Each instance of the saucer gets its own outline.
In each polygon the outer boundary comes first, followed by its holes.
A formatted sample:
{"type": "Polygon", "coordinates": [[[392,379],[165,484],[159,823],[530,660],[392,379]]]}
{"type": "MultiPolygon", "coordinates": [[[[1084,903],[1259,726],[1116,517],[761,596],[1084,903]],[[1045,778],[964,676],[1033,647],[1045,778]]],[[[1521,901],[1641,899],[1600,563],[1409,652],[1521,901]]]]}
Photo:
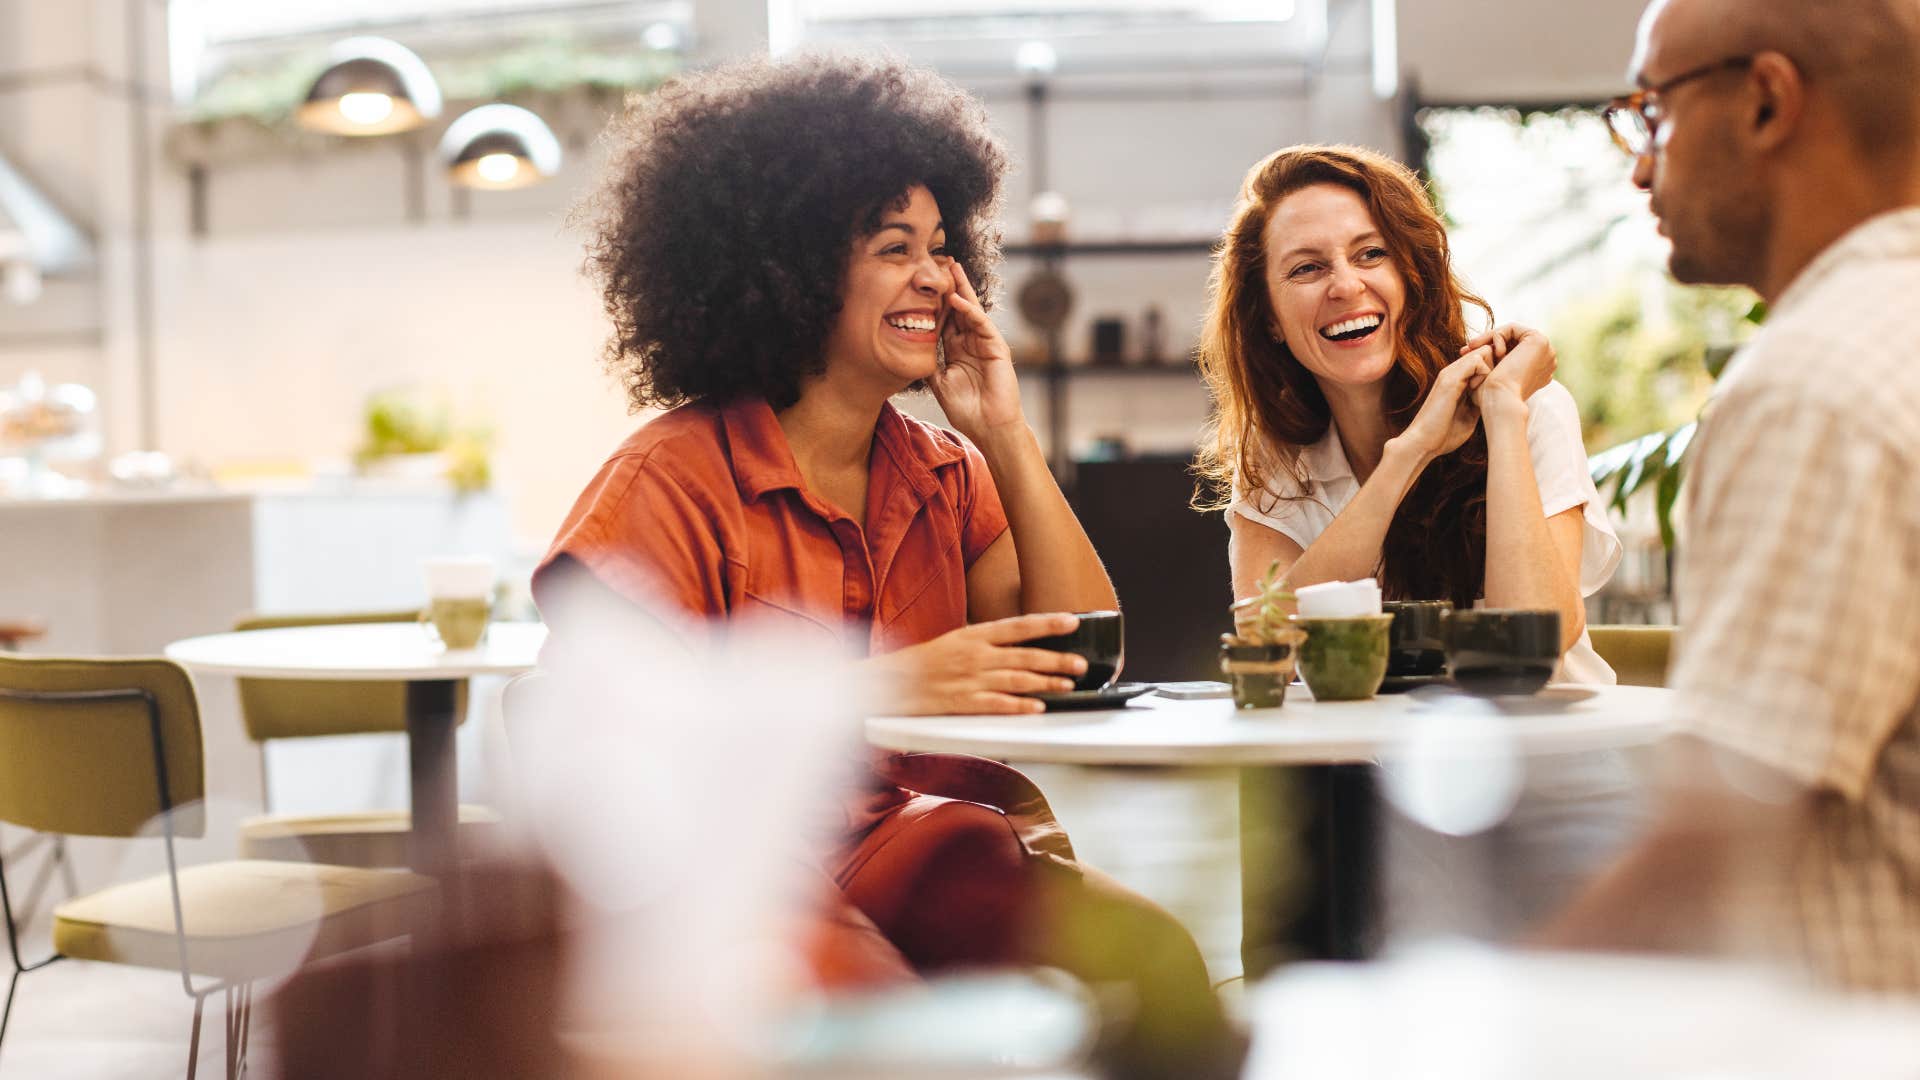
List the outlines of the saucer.
{"type": "Polygon", "coordinates": [[[1424,675],[1386,675],[1377,692],[1381,694],[1393,694],[1404,693],[1424,687],[1449,685],[1449,678],[1445,672],[1424,675]]]}
{"type": "Polygon", "coordinates": [[[1048,711],[1080,710],[1119,707],[1134,698],[1148,693],[1156,689],[1151,683],[1119,683],[1102,689],[1026,695],[1044,702],[1048,711]]]}

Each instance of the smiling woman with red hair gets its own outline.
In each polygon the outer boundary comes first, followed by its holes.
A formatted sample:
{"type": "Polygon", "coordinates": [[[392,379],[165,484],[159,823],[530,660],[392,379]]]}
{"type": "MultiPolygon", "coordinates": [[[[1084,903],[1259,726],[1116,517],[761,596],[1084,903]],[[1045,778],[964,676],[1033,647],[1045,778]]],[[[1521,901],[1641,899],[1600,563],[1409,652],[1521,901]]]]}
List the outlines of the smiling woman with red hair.
{"type": "Polygon", "coordinates": [[[1469,339],[1463,307],[1490,308],[1462,286],[1452,270],[1445,230],[1417,177],[1398,162],[1359,147],[1307,147],[1278,150],[1250,170],[1213,270],[1211,307],[1201,349],[1201,367],[1218,403],[1218,414],[1200,466],[1228,510],[1235,595],[1247,597],[1276,558],[1293,586],[1378,575],[1390,599],[1449,599],[1457,606],[1552,609],[1562,613],[1563,679],[1611,684],[1615,677],[1586,639],[1583,599],[1610,578],[1622,551],[1588,474],[1575,401],[1552,377],[1556,358],[1543,334],[1510,324],[1469,339]]]}

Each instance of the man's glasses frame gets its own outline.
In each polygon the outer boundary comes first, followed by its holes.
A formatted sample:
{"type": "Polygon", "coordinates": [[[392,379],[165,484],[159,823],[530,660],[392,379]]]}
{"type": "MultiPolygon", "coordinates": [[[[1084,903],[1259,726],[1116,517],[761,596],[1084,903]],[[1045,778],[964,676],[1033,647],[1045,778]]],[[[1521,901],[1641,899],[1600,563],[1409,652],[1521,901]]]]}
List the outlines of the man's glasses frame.
{"type": "Polygon", "coordinates": [[[1682,84],[1725,70],[1749,67],[1756,58],[1752,55],[1741,55],[1705,64],[1663,81],[1614,99],[1602,108],[1601,114],[1616,145],[1632,157],[1640,158],[1655,149],[1655,141],[1663,116],[1660,98],[1682,84]]]}

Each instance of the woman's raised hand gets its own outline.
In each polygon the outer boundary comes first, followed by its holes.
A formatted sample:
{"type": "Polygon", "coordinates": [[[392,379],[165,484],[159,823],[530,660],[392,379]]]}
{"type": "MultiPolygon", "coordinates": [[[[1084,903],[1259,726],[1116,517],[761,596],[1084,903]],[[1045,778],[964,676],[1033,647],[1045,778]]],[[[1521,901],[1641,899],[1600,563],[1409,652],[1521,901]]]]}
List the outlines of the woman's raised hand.
{"type": "Polygon", "coordinates": [[[889,683],[890,707],[909,715],[1039,713],[1045,704],[1024,694],[1071,691],[1075,677],[1085,672],[1087,660],[1075,654],[1022,646],[1018,643],[1072,631],[1078,624],[1078,618],[1068,613],[1021,615],[962,627],[925,642],[874,659],[872,663],[889,683]]]}
{"type": "Polygon", "coordinates": [[[943,333],[944,366],[928,381],[947,418],[957,430],[978,442],[982,434],[1005,424],[1024,421],[1011,349],[983,305],[957,259],[949,264],[955,288],[948,294],[943,333]]]}
{"type": "Polygon", "coordinates": [[[1491,373],[1475,390],[1476,401],[1482,410],[1494,408],[1496,400],[1510,396],[1522,405],[1552,379],[1557,367],[1557,357],[1551,344],[1543,333],[1535,329],[1515,324],[1504,324],[1466,343],[1462,350],[1463,356],[1483,354],[1491,367],[1491,373]]]}
{"type": "Polygon", "coordinates": [[[1491,372],[1485,350],[1477,350],[1449,364],[1440,372],[1415,418],[1396,439],[1417,451],[1427,460],[1442,456],[1458,448],[1471,436],[1480,419],[1480,411],[1472,393],[1491,372]]]}

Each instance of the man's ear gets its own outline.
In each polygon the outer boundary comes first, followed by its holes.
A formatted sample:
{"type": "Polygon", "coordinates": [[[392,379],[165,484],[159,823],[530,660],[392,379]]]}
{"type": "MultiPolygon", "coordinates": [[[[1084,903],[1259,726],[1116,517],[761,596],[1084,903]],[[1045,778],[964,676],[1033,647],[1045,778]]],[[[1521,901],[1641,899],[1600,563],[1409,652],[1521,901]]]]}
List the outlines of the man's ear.
{"type": "Polygon", "coordinates": [[[1774,150],[1786,142],[1797,128],[1806,103],[1806,88],[1804,78],[1792,60],[1780,53],[1768,51],[1757,54],[1753,60],[1747,87],[1750,114],[1747,130],[1760,150],[1774,150]]]}

